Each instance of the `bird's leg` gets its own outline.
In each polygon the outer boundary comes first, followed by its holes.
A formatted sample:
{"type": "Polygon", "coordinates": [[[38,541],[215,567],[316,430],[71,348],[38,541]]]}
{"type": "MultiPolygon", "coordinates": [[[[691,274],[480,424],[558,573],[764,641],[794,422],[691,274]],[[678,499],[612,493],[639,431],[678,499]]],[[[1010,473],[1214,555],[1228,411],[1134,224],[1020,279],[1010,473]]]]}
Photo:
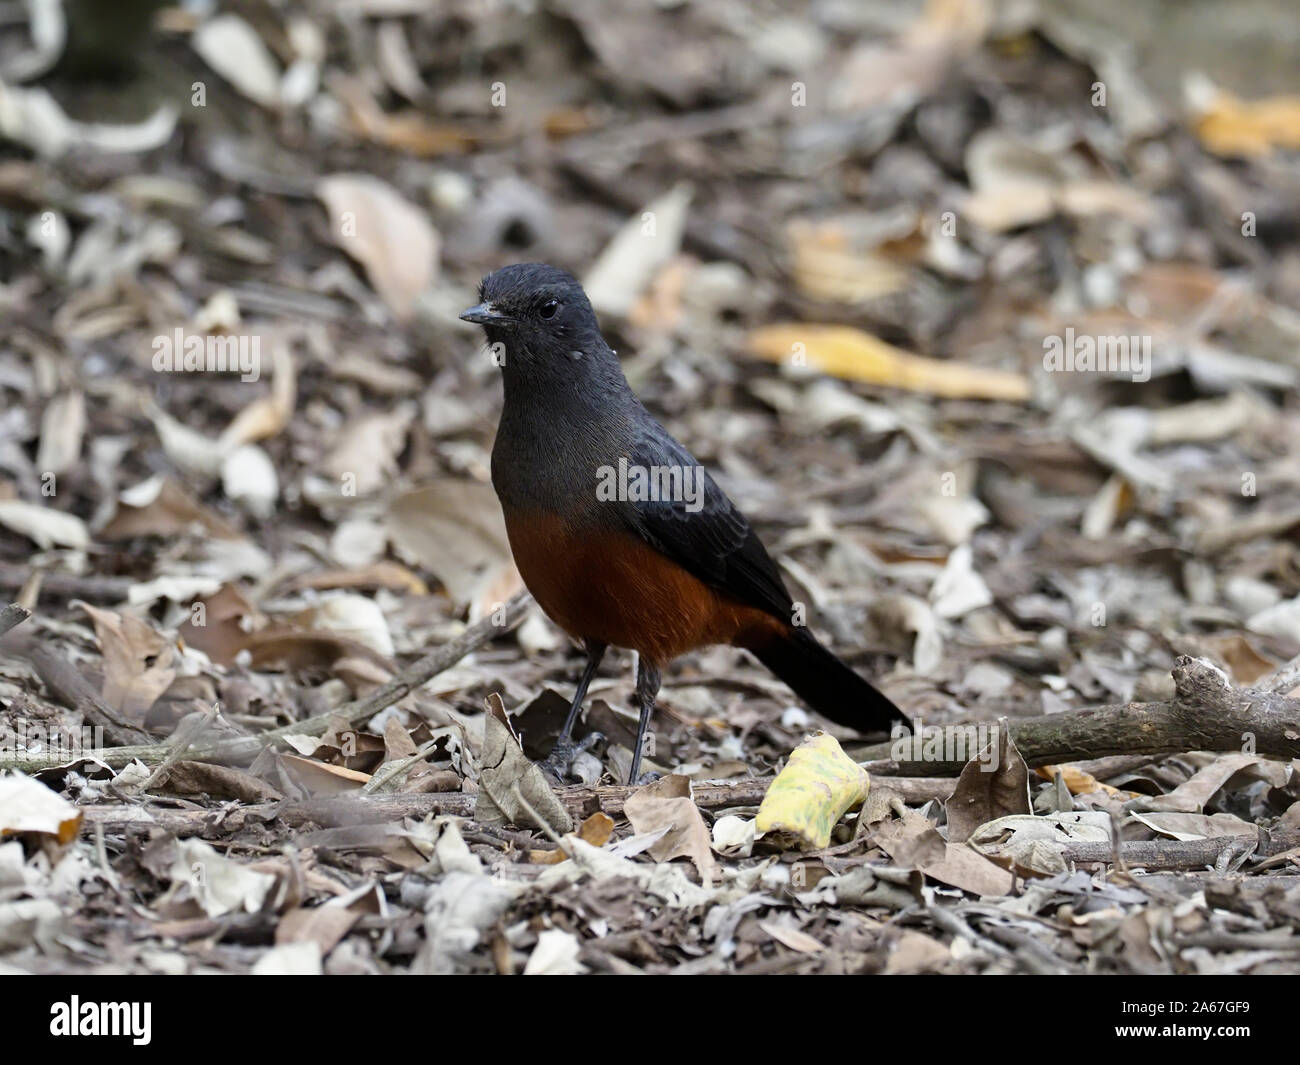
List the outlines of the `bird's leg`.
{"type": "Polygon", "coordinates": [[[630,785],[641,783],[638,772],[647,737],[661,679],[660,670],[643,656],[639,656],[637,669],[636,688],[640,711],[635,745],[633,750],[628,782],[630,785]]]}
{"type": "Polygon", "coordinates": [[[588,657],[562,730],[542,767],[562,780],[569,774],[574,758],[602,738],[599,733],[594,732],[585,737],[581,743],[575,744],[572,740],[572,733],[587,693],[588,688],[598,668],[606,650],[606,644],[588,643],[585,648],[588,657]]]}

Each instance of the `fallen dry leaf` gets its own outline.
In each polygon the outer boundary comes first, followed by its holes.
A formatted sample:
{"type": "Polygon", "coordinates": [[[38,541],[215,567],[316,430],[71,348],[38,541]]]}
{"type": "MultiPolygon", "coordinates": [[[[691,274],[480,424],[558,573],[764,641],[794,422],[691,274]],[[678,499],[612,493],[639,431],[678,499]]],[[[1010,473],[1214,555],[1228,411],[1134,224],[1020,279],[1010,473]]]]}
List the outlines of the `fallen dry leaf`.
{"type": "Polygon", "coordinates": [[[948,817],[948,840],[953,843],[965,842],[980,825],[1014,814],[1028,814],[1032,812],[1028,783],[1028,769],[1010,736],[1006,719],[1000,719],[994,728],[995,734],[984,749],[974,754],[962,770],[953,794],[946,804],[948,817]]]}
{"type": "Polygon", "coordinates": [[[671,774],[636,790],[625,800],[624,811],[636,834],[648,834],[663,831],[664,835],[649,847],[649,854],[657,861],[668,861],[680,857],[688,858],[695,866],[706,888],[711,886],[717,874],[717,863],[712,853],[710,833],[692,797],[689,778],[675,774],[671,774]]]}
{"type": "Polygon", "coordinates": [[[1243,99],[1225,90],[1210,87],[1202,91],[1203,99],[1196,106],[1193,127],[1198,138],[1208,150],[1218,155],[1228,157],[1260,158],[1278,149],[1293,151],[1300,150],[1300,96],[1277,96],[1252,101],[1243,99]]]}
{"type": "Polygon", "coordinates": [[[104,659],[105,668],[102,695],[106,703],[132,721],[143,721],[149,709],[171,685],[176,676],[174,643],[139,618],[80,603],[80,607],[91,617],[104,659]]]}
{"type": "MultiPolygon", "coordinates": [[[[577,831],[577,837],[593,847],[604,847],[611,837],[616,823],[607,814],[598,811],[587,817],[577,831]]],[[[561,847],[549,850],[530,850],[529,859],[532,864],[557,864],[569,858],[561,847]]]]}
{"type": "Polygon", "coordinates": [[[511,728],[500,696],[494,693],[488,700],[480,773],[480,789],[477,793],[474,818],[485,824],[513,824],[528,828],[549,829],[558,834],[569,834],[573,828],[572,820],[553,792],[540,768],[528,760],[511,728]]]}
{"type": "Polygon", "coordinates": [[[16,771],[0,777],[0,837],[31,833],[51,837],[61,844],[68,844],[77,838],[83,815],[79,809],[43,783],[16,771]]]}
{"type": "Polygon", "coordinates": [[[322,179],[315,190],[330,214],[330,231],[336,243],[364,267],[376,291],[399,320],[411,317],[417,299],[435,279],[438,264],[439,238],[426,216],[386,183],[368,174],[337,174],[322,179]]]}
{"type": "Polygon", "coordinates": [[[1030,397],[1029,380],[1020,374],[916,355],[895,347],[864,331],[842,326],[783,323],[760,328],[750,333],[746,345],[753,354],[773,362],[803,364],[841,378],[951,398],[973,398],[1022,402],[1030,397]]]}

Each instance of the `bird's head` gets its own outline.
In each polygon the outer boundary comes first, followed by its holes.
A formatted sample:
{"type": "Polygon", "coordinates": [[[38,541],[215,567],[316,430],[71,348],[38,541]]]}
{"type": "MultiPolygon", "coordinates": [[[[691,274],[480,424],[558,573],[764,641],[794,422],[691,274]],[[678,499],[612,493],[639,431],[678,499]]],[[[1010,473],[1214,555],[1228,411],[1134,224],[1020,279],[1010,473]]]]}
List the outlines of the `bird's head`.
{"type": "Polygon", "coordinates": [[[552,360],[572,360],[587,354],[594,341],[603,346],[594,312],[579,282],[566,271],[542,263],[524,263],[504,267],[486,275],[479,285],[479,304],[461,313],[460,319],[483,326],[490,344],[504,344],[507,360],[512,356],[534,364],[552,360]]]}

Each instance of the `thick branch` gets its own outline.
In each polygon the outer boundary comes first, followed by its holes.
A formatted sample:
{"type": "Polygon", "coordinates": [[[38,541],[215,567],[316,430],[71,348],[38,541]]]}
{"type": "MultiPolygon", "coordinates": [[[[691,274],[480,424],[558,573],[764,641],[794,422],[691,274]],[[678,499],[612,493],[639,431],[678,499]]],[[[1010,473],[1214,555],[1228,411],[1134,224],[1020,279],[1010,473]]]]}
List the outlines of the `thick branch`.
{"type": "MultiPolygon", "coordinates": [[[[1270,832],[1261,827],[1257,842],[1250,837],[1241,835],[1190,840],[1158,840],[1127,842],[1120,844],[1120,856],[1126,865],[1152,869],[1197,869],[1213,865],[1226,850],[1254,845],[1252,855],[1263,859],[1300,846],[1300,830],[1281,830],[1270,832]]],[[[1114,859],[1114,849],[1111,843],[1076,842],[1064,845],[1064,856],[1067,861],[1091,863],[1111,863],[1114,859]]]]}
{"type": "MultiPolygon", "coordinates": [[[[1249,749],[1259,754],[1286,759],[1300,757],[1300,701],[1269,691],[1251,688],[1232,689],[1222,673],[1204,661],[1180,656],[1172,672],[1176,688],[1175,698],[1168,702],[1118,704],[1063,712],[1049,716],[1011,720],[1007,727],[1024,760],[1032,767],[1121,754],[1162,755],[1196,750],[1229,752],[1249,749]]],[[[928,758],[923,746],[904,739],[850,752],[870,771],[884,775],[956,775],[974,754],[966,741],[977,730],[995,727],[989,722],[969,722],[942,727],[944,741],[940,757],[928,758]]]]}

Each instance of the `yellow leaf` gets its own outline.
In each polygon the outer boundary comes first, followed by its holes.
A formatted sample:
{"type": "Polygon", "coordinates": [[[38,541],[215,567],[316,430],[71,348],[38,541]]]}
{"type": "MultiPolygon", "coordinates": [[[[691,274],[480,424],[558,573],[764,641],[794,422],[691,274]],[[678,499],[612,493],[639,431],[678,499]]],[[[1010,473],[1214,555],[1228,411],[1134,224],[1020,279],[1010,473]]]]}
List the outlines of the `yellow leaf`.
{"type": "MultiPolygon", "coordinates": [[[[609,840],[614,830],[614,821],[605,813],[599,811],[589,816],[579,828],[577,835],[585,842],[594,847],[603,847],[609,840]]],[[[533,864],[558,864],[568,857],[560,847],[550,850],[529,850],[529,861],[533,864]]]]}
{"type": "Polygon", "coordinates": [[[841,378],[946,397],[1020,401],[1030,398],[1030,381],[1021,374],[919,356],[893,346],[865,332],[850,327],[785,323],[760,328],[748,334],[748,348],[757,356],[778,363],[803,355],[807,364],[841,378]]]}
{"type": "Polygon", "coordinates": [[[1036,775],[1045,780],[1052,780],[1059,769],[1066,786],[1071,795],[1083,795],[1103,791],[1114,797],[1129,798],[1136,793],[1122,791],[1110,785],[1102,783],[1090,774],[1073,766],[1042,766],[1035,770],[1036,775]]]}
{"type": "Polygon", "coordinates": [[[1273,149],[1300,150],[1300,96],[1277,96],[1254,101],[1243,100],[1223,90],[1216,90],[1194,121],[1195,132],[1205,147],[1217,155],[1228,157],[1259,157],[1268,155],[1273,149]]]}
{"type": "Polygon", "coordinates": [[[908,271],[877,252],[850,247],[848,234],[841,228],[831,223],[818,225],[797,221],[790,226],[789,241],[792,263],[791,272],[796,285],[803,295],[822,303],[858,304],[898,291],[907,283],[908,271]]]}
{"type": "Polygon", "coordinates": [[[828,846],[833,828],[846,811],[864,802],[869,788],[869,775],[847,756],[833,736],[818,734],[802,744],[791,754],[788,764],[775,779],[764,797],[755,822],[756,832],[760,835],[777,833],[790,840],[792,846],[804,850],[820,850],[828,846]]]}

